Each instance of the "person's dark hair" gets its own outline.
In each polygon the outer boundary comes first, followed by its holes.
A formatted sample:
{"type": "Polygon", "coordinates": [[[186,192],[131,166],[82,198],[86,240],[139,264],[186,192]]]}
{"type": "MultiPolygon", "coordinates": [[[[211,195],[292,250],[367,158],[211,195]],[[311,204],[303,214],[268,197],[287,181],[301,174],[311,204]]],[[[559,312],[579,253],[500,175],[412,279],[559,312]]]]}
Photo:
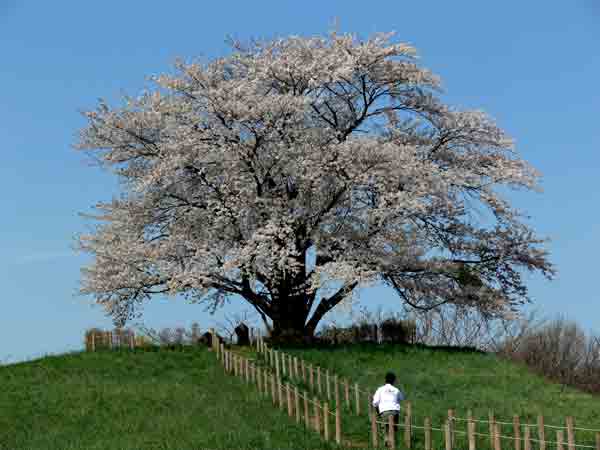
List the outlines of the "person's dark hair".
{"type": "Polygon", "coordinates": [[[396,377],[394,373],[392,372],[388,372],[385,376],[385,382],[388,384],[393,384],[395,383],[396,377]]]}

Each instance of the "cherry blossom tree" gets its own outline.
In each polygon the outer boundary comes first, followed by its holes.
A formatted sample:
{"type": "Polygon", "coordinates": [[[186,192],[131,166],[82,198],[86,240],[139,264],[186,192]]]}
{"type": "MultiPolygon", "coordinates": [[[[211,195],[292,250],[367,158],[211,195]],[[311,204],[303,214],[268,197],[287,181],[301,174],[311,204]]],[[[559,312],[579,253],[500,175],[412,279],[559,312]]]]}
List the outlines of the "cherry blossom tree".
{"type": "Polygon", "coordinates": [[[88,121],[75,147],[91,154],[122,181],[122,196],[99,204],[91,232],[77,237],[78,247],[95,258],[82,272],[82,294],[90,294],[121,324],[140,313],[143,302],[158,294],[180,296],[216,308],[233,299],[250,303],[279,339],[310,338],[324,315],[353,296],[359,287],[386,282],[408,306],[426,310],[447,303],[472,307],[492,316],[505,315],[530,300],[523,275],[535,271],[550,279],[555,275],[542,239],[525,223],[526,217],[505,198],[509,189],[537,190],[539,174],[515,152],[512,140],[483,112],[453,109],[442,101],[439,78],[417,64],[413,47],[395,41],[393,34],[378,34],[366,39],[334,32],[324,37],[296,37],[234,45],[228,56],[206,62],[177,62],[174,74],[153,77],[153,89],[136,98],[125,97],[121,107],[111,107],[102,100],[96,110],[85,113],[88,121]]]}

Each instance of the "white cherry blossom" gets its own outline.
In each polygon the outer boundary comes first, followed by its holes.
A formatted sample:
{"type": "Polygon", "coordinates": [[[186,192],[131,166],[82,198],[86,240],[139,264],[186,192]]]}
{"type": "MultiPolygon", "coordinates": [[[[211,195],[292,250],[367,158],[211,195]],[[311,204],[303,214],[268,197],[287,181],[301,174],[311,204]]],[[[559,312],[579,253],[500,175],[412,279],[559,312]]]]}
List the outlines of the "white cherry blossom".
{"type": "Polygon", "coordinates": [[[247,45],[234,43],[231,55],[206,63],[176,63],[177,74],[154,76],[155,90],[134,98],[125,98],[121,108],[101,102],[96,110],[85,114],[89,123],[82,131],[76,148],[92,153],[124,183],[122,197],[97,205],[98,214],[94,232],[78,237],[80,248],[96,257],[91,265],[83,269],[82,292],[93,296],[119,324],[138,313],[142,302],[157,294],[182,295],[216,308],[230,297],[243,297],[265,320],[270,317],[275,335],[311,336],[323,315],[352,295],[357,287],[383,281],[394,288],[403,301],[417,308],[432,308],[444,303],[472,306],[492,315],[507,314],[529,299],[522,273],[534,270],[549,278],[555,273],[541,239],[524,223],[523,218],[500,193],[507,188],[538,189],[538,172],[518,156],[511,139],[483,112],[457,110],[441,102],[439,78],[417,64],[413,47],[393,41],[393,34],[379,34],[363,41],[352,35],[333,33],[325,37],[292,37],[247,45]]]}

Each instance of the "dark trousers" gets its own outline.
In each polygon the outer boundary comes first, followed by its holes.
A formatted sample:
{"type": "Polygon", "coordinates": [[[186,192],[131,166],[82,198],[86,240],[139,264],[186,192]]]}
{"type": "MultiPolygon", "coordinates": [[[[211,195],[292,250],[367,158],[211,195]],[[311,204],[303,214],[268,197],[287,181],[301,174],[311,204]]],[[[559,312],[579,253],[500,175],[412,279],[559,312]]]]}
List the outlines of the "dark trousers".
{"type": "Polygon", "coordinates": [[[399,411],[392,410],[386,411],[379,413],[379,420],[385,422],[385,425],[381,428],[385,429],[384,442],[388,442],[389,432],[389,428],[388,423],[390,415],[393,417],[394,429],[394,433],[397,441],[399,418],[399,411]]]}

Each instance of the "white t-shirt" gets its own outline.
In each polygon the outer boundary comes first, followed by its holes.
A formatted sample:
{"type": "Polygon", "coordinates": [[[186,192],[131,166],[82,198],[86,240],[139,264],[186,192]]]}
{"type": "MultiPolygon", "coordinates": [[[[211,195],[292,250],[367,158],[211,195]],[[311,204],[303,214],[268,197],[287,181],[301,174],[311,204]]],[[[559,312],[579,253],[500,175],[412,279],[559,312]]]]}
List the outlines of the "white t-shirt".
{"type": "Polygon", "coordinates": [[[391,384],[386,384],[377,389],[373,397],[373,406],[378,408],[379,413],[392,410],[396,411],[400,411],[400,401],[404,400],[404,393],[391,384]]]}

